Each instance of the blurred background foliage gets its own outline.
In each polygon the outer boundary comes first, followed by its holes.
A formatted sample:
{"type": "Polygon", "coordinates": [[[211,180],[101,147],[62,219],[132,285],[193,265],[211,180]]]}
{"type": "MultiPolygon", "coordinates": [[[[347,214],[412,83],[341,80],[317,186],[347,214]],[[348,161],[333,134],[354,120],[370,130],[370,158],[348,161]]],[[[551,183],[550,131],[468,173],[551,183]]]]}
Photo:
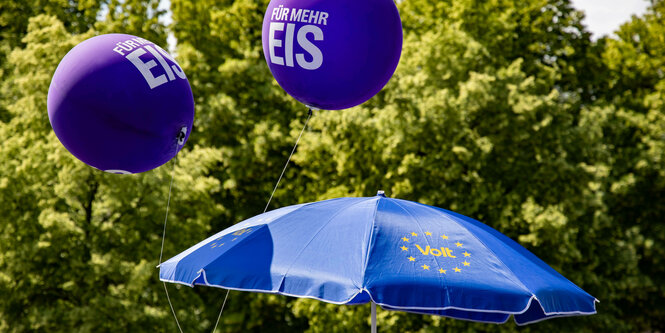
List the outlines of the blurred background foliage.
{"type": "MultiPolygon", "coordinates": [[[[171,169],[175,176],[164,256],[169,258],[216,231],[262,212],[308,111],[283,92],[272,78],[263,58],[260,34],[266,0],[171,0],[172,24],[165,26],[158,0],[0,0],[0,203],[0,332],[106,332],[177,331],[156,270],[171,169]],[[192,85],[196,104],[195,130],[178,159],[145,174],[126,176],[106,174],[83,165],[67,152],[50,129],[46,106],[49,81],[60,59],[76,44],[94,35],[112,32],[135,34],[165,46],[169,31],[176,41],[174,50],[192,85]]],[[[479,324],[450,319],[378,310],[380,332],[604,332],[664,332],[665,324],[665,1],[653,0],[648,13],[621,26],[614,37],[594,40],[581,22],[583,15],[566,0],[403,0],[399,4],[405,35],[403,56],[394,77],[382,92],[363,105],[346,111],[317,111],[314,115],[270,208],[342,196],[373,196],[381,188],[389,195],[451,209],[482,221],[518,241],[564,275],[600,300],[597,316],[556,319],[529,326],[479,324]]],[[[340,306],[273,295],[232,292],[217,332],[352,332],[369,330],[369,306],[340,306]]],[[[179,319],[186,332],[211,331],[225,293],[222,289],[169,286],[179,319]]]]}

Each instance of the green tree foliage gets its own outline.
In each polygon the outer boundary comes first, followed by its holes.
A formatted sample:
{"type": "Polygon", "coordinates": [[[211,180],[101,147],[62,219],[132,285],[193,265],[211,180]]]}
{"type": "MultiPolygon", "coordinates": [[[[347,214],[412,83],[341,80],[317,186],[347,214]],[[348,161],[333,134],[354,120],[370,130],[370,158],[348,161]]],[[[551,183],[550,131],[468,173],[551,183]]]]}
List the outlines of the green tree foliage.
{"type": "MultiPolygon", "coordinates": [[[[36,0],[21,2],[0,2],[0,42],[3,77],[0,94],[0,226],[0,332],[177,331],[156,270],[171,172],[174,178],[164,258],[174,255],[214,232],[262,212],[308,111],[279,89],[264,61],[261,44],[261,23],[268,0],[171,0],[173,26],[162,26],[157,0],[89,1],[36,0]],[[196,103],[195,131],[176,162],[137,176],[107,175],[84,165],[69,154],[51,131],[45,107],[49,81],[61,57],[77,43],[98,33],[118,32],[136,34],[164,45],[169,28],[177,41],[177,56],[192,85],[196,103]]],[[[655,0],[649,13],[622,26],[616,37],[593,41],[581,23],[582,13],[574,10],[568,0],[460,0],[454,1],[406,0],[399,2],[405,35],[404,51],[396,75],[381,93],[360,107],[342,111],[316,111],[270,208],[342,196],[368,196],[383,188],[388,195],[451,209],[482,221],[517,240],[564,275],[600,299],[599,315],[552,320],[518,329],[522,331],[663,331],[665,215],[665,157],[664,2],[655,0]]],[[[231,292],[217,332],[350,332],[369,329],[369,306],[342,306],[272,295],[231,292]]],[[[167,286],[184,331],[211,331],[226,292],[210,288],[167,286]]],[[[380,332],[453,332],[518,331],[516,324],[485,325],[444,318],[379,310],[380,332]]]]}
{"type": "MultiPolygon", "coordinates": [[[[313,199],[343,195],[371,195],[381,188],[393,196],[449,208],[481,220],[519,241],[569,278],[589,289],[583,282],[594,277],[591,268],[594,249],[586,244],[599,242],[586,234],[594,219],[592,212],[601,207],[595,190],[587,185],[601,180],[593,164],[603,157],[601,146],[598,142],[599,125],[592,121],[593,114],[577,111],[578,101],[561,95],[555,83],[555,73],[541,73],[542,79],[524,73],[524,60],[518,59],[506,66],[476,65],[492,55],[488,49],[459,28],[446,26],[432,31],[408,36],[403,62],[383,97],[386,105],[374,106],[372,102],[347,113],[324,113],[317,116],[309,133],[304,138],[296,159],[304,170],[284,191],[306,188],[313,199]],[[441,78],[459,78],[449,82],[441,78]]],[[[406,314],[387,313],[382,326],[386,331],[413,331],[447,327],[451,332],[462,329],[487,330],[487,326],[447,320],[413,322],[405,319],[406,314]]],[[[577,318],[573,320],[539,324],[538,331],[549,325],[567,330],[592,322],[591,318],[577,318]]],[[[330,331],[338,325],[332,319],[312,331],[330,331]]],[[[310,316],[329,311],[329,306],[317,305],[327,309],[310,311],[310,316]]],[[[366,309],[358,308],[359,316],[366,316],[366,309]]],[[[501,329],[511,331],[514,325],[505,325],[501,329]]],[[[602,300],[603,293],[595,293],[602,300]]]]}
{"type": "MultiPolygon", "coordinates": [[[[92,36],[95,31],[72,35],[59,20],[52,16],[41,15],[30,19],[27,34],[21,39],[26,47],[15,48],[8,56],[9,72],[2,84],[3,106],[8,110],[7,119],[0,124],[0,132],[5,138],[0,149],[0,198],[3,203],[0,207],[0,295],[0,332],[53,332],[145,331],[160,327],[167,331],[176,329],[169,310],[164,305],[164,290],[156,281],[155,275],[160,245],[160,238],[171,168],[165,167],[138,176],[118,177],[95,170],[77,161],[59,142],[50,128],[46,110],[47,91],[53,71],[66,52],[79,42],[92,36]]],[[[179,157],[175,170],[174,191],[171,203],[180,208],[171,210],[172,225],[169,231],[182,237],[171,237],[164,250],[170,253],[189,245],[191,240],[204,237],[210,232],[210,220],[221,213],[221,207],[209,197],[222,189],[219,180],[208,176],[221,161],[221,153],[214,148],[191,145],[179,157]]],[[[193,327],[210,324],[193,313],[183,317],[183,323],[193,327]]],[[[130,24],[123,31],[135,33],[130,24]]]]}
{"type": "Polygon", "coordinates": [[[644,17],[635,17],[616,32],[618,38],[605,40],[606,47],[602,55],[608,73],[600,104],[607,108],[603,115],[608,119],[603,127],[604,142],[610,156],[610,171],[605,190],[608,213],[614,220],[614,235],[624,239],[634,258],[635,266],[619,291],[615,295],[616,301],[627,303],[623,316],[631,319],[637,330],[648,330],[665,331],[665,325],[661,319],[665,314],[665,247],[658,245],[665,243],[665,226],[662,222],[665,216],[665,109],[664,101],[665,85],[665,38],[665,1],[654,1],[652,6],[644,17]]]}

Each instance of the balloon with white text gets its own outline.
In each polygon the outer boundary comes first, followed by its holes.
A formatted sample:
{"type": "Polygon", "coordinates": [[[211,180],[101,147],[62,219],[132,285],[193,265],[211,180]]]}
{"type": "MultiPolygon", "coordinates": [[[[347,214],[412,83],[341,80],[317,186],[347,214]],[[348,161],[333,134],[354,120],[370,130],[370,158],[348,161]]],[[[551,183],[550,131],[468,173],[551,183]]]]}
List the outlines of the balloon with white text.
{"type": "Polygon", "coordinates": [[[48,114],[54,132],[64,146],[78,159],[95,168],[116,174],[129,174],[142,172],[153,169],[169,161],[183,146],[191,131],[194,115],[194,103],[191,88],[183,70],[170,54],[158,45],[139,37],[123,34],[107,34],[94,37],[82,42],[69,51],[61,61],[53,76],[48,95],[48,114]]]}
{"type": "Polygon", "coordinates": [[[264,56],[273,75],[282,88],[297,100],[311,107],[330,110],[346,109],[363,103],[379,92],[391,78],[400,60],[403,36],[399,13],[393,0],[272,0],[265,14],[262,33],[264,56]]]}

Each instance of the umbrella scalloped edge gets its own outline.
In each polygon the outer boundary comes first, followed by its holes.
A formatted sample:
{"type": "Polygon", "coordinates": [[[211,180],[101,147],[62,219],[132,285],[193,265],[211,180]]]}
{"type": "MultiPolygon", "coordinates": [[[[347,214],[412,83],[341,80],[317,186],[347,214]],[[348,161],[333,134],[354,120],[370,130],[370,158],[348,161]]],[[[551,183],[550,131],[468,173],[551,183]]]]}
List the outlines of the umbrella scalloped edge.
{"type": "MultiPolygon", "coordinates": [[[[523,310],[514,312],[510,311],[469,309],[451,306],[439,308],[433,307],[412,307],[394,306],[389,304],[377,303],[367,289],[360,289],[347,300],[339,302],[329,300],[309,295],[302,295],[292,294],[277,290],[270,290],[239,288],[208,283],[205,270],[201,269],[195,279],[190,283],[175,280],[159,279],[164,282],[174,283],[188,286],[193,288],[197,285],[201,285],[231,290],[275,294],[293,297],[312,299],[338,305],[343,305],[348,304],[364,291],[369,296],[370,300],[380,306],[385,310],[392,311],[400,311],[426,315],[437,315],[462,320],[485,323],[502,324],[506,323],[512,315],[517,325],[522,326],[546,320],[551,318],[584,315],[592,315],[597,313],[595,304],[601,302],[597,299],[593,299],[593,304],[594,310],[590,312],[576,311],[550,312],[546,312],[535,295],[531,297],[523,310]],[[464,313],[470,317],[467,318],[452,315],[448,312],[453,312],[464,313]],[[477,319],[485,315],[496,318],[503,318],[499,320],[477,319]],[[534,312],[537,316],[528,316],[527,312],[534,312]],[[538,306],[533,305],[534,299],[538,306]]],[[[365,302],[353,304],[364,304],[365,302]]]]}

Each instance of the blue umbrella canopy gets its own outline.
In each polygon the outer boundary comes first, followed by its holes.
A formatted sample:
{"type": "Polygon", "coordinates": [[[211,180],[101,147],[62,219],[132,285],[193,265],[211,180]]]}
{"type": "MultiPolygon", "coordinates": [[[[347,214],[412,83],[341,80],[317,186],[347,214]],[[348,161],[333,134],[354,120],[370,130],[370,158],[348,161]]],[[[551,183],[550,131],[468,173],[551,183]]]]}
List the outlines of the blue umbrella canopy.
{"type": "Polygon", "coordinates": [[[484,224],[468,217],[443,209],[410,201],[388,198],[380,194],[374,197],[342,198],[284,207],[248,219],[214,235],[161,264],[160,280],[192,286],[200,285],[317,299],[336,304],[357,304],[373,302],[386,309],[437,315],[482,322],[504,323],[513,315],[517,324],[526,324],[553,317],[594,314],[596,299],[568,280],[519,244],[484,224]]]}

